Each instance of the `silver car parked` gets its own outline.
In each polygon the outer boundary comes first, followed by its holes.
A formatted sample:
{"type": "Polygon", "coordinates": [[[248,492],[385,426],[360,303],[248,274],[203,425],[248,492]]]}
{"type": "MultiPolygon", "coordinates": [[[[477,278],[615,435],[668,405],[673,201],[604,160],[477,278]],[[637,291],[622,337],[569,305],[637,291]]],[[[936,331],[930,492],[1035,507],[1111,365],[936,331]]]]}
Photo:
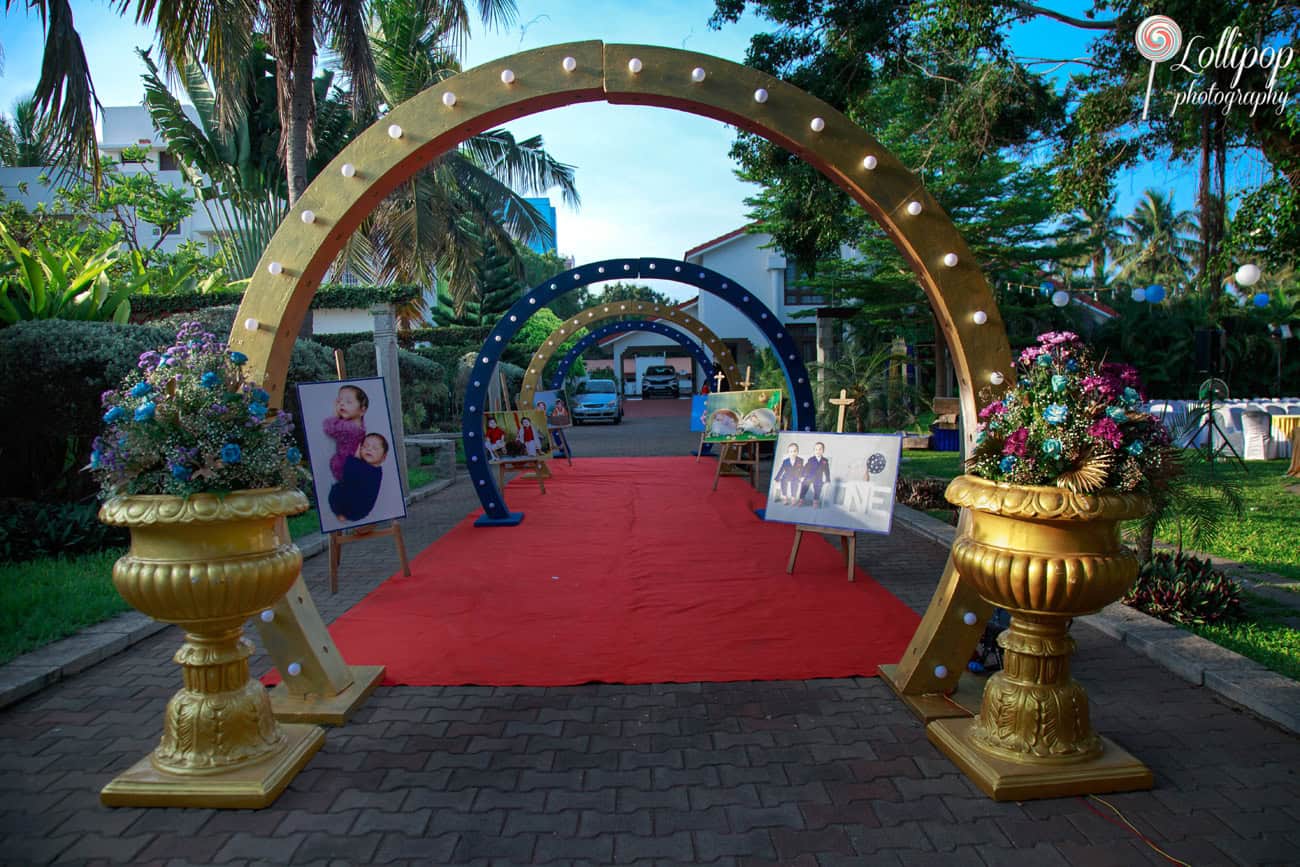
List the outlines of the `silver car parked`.
{"type": "Polygon", "coordinates": [[[610,380],[590,379],[580,383],[575,390],[571,408],[571,414],[575,425],[590,421],[609,421],[617,424],[621,422],[623,415],[622,396],[616,383],[610,380]]]}

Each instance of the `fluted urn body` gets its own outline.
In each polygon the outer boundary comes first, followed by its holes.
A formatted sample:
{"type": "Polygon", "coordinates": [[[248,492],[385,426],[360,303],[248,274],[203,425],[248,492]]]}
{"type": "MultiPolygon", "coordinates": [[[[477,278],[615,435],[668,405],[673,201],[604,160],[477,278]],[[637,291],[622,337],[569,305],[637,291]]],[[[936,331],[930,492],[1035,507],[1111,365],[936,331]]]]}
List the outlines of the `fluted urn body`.
{"type": "Polygon", "coordinates": [[[254,648],[242,635],[242,624],[252,615],[272,606],[294,582],[301,568],[302,555],[293,543],[279,541],[274,528],[278,517],[306,511],[309,502],[298,490],[266,489],[221,495],[199,494],[184,498],[161,495],[121,496],[108,501],[99,512],[101,521],[130,528],[131,550],[113,566],[115,589],[133,606],[153,618],[182,626],[187,637],[173,659],[182,666],[184,685],[168,702],[161,741],[149,758],[155,769],[166,774],[196,777],[221,775],[273,758],[287,748],[286,733],[273,716],[265,688],[249,675],[248,659],[254,648]]]}
{"type": "Polygon", "coordinates": [[[1119,523],[1146,515],[1151,503],[1138,494],[1077,494],[1057,487],[1008,485],[966,475],[953,480],[944,494],[951,503],[970,510],[970,529],[953,543],[953,563],[963,580],[970,581],[984,599],[1011,612],[1011,625],[998,639],[1004,651],[1004,667],[986,683],[979,714],[969,735],[975,746],[1002,760],[1053,764],[1079,762],[1097,758],[1103,751],[1102,739],[1091,729],[1087,693],[1071,676],[1069,661],[1076,644],[1068,634],[1071,618],[1098,611],[1121,596],[1136,578],[1139,563],[1119,540],[1119,523]]]}

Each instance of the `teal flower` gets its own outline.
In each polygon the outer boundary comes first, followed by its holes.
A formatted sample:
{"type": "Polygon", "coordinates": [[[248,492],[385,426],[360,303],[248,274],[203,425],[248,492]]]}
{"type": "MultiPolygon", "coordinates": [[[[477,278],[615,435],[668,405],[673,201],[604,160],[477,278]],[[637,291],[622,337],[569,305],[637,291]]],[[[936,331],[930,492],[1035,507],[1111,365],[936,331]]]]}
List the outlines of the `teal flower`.
{"type": "Polygon", "coordinates": [[[151,401],[147,401],[135,410],[134,419],[137,422],[151,421],[155,415],[156,405],[151,401]]]}
{"type": "Polygon", "coordinates": [[[153,386],[146,381],[141,381],[134,386],[130,391],[131,395],[138,398],[143,397],[148,394],[153,390],[153,386]]]}
{"type": "Polygon", "coordinates": [[[97,449],[91,452],[89,465],[91,469],[98,469],[102,467],[102,456],[100,451],[97,449]]]}
{"type": "Polygon", "coordinates": [[[1126,422],[1128,417],[1126,410],[1117,406],[1108,406],[1105,411],[1108,417],[1117,424],[1121,424],[1126,422]]]}
{"type": "Polygon", "coordinates": [[[988,435],[982,431],[976,436],[976,445],[979,445],[986,441],[988,435]]]}
{"type": "Polygon", "coordinates": [[[119,406],[113,406],[104,414],[103,419],[105,423],[111,424],[124,417],[127,413],[123,407],[119,406]]]}
{"type": "Polygon", "coordinates": [[[296,447],[290,447],[286,453],[286,458],[291,464],[296,465],[300,463],[302,458],[301,451],[296,447]]]}
{"type": "Polygon", "coordinates": [[[1044,455],[1050,458],[1059,458],[1063,452],[1063,443],[1058,438],[1049,438],[1044,441],[1042,445],[1042,451],[1044,455]]]}
{"type": "Polygon", "coordinates": [[[248,358],[244,353],[236,351],[232,351],[228,354],[230,359],[236,366],[241,366],[247,362],[248,358]]]}
{"type": "Polygon", "coordinates": [[[1005,455],[999,462],[999,469],[1004,473],[1010,473],[1019,461],[1014,455],[1005,455]]]}
{"type": "Polygon", "coordinates": [[[1068,416],[1068,409],[1065,405],[1059,404],[1050,404],[1044,409],[1042,414],[1045,421],[1054,425],[1063,423],[1068,416]]]}
{"type": "Polygon", "coordinates": [[[263,403],[257,402],[249,403],[248,411],[250,416],[260,419],[265,416],[268,411],[268,407],[263,403]]]}
{"type": "Polygon", "coordinates": [[[250,394],[253,400],[258,403],[265,404],[269,404],[270,396],[268,392],[260,388],[253,388],[250,394]]]}
{"type": "Polygon", "coordinates": [[[1122,398],[1125,405],[1129,407],[1135,407],[1140,401],[1140,397],[1137,391],[1131,387],[1125,387],[1123,391],[1122,398]]]}
{"type": "Polygon", "coordinates": [[[1035,363],[1043,367],[1050,367],[1053,361],[1051,355],[1045,352],[1035,358],[1035,363]]]}
{"type": "Polygon", "coordinates": [[[1125,448],[1129,455],[1138,456],[1142,454],[1144,450],[1143,442],[1134,440],[1125,448]]]}
{"type": "Polygon", "coordinates": [[[200,383],[203,387],[209,389],[215,388],[222,383],[222,377],[214,371],[210,371],[203,374],[201,378],[200,383]]]}
{"type": "Polygon", "coordinates": [[[242,455],[242,451],[239,445],[234,443],[227,443],[222,448],[220,454],[222,461],[227,464],[239,463],[242,455]]]}
{"type": "Polygon", "coordinates": [[[191,470],[183,465],[181,464],[171,464],[171,475],[176,479],[180,481],[188,481],[191,476],[191,470]]]}
{"type": "Polygon", "coordinates": [[[1061,374],[1054,374],[1051,378],[1051,387],[1054,392],[1059,393],[1065,391],[1069,384],[1070,380],[1068,376],[1061,374]]]}

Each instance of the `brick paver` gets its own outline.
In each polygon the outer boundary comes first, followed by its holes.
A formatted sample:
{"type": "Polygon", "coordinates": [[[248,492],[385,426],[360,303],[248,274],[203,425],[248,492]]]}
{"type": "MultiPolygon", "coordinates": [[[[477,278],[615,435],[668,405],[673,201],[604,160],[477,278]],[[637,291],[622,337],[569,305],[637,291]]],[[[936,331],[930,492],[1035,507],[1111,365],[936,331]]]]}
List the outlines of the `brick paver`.
{"type": "MultiPolygon", "coordinates": [[[[172,657],[180,636],[172,628],[0,712],[0,860],[15,863],[428,863],[995,864],[1167,864],[1102,806],[1079,798],[1001,805],[984,798],[926,739],[923,729],[878,679],[533,688],[472,687],[380,688],[349,725],[328,731],[326,745],[274,806],[262,811],[110,810],[98,805],[98,789],[155,745],[164,701],[179,683],[172,657]]],[[[1295,863],[1300,838],[1300,739],[1244,713],[1097,631],[1077,625],[1075,674],[1089,689],[1095,726],[1144,760],[1155,772],[1156,790],[1107,797],[1135,826],[1173,856],[1197,865],[1295,863]]],[[[890,537],[860,536],[859,561],[874,577],[918,611],[927,605],[947,552],[899,527],[890,537]]],[[[696,444],[681,417],[631,417],[620,426],[577,428],[569,435],[578,455],[685,454],[696,444]]],[[[304,572],[326,620],[337,617],[397,568],[389,546],[346,549],[338,596],[328,596],[323,556],[309,560],[304,572]]],[[[413,507],[404,529],[409,547],[419,551],[478,505],[468,485],[461,483],[413,507]]],[[[259,654],[254,671],[269,667],[259,654]]]]}

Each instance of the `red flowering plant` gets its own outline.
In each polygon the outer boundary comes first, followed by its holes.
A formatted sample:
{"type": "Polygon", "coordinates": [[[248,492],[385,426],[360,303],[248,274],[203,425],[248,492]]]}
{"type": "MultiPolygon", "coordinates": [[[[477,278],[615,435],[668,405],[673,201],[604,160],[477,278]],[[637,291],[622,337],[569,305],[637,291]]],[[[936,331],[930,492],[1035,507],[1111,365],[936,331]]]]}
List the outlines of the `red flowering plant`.
{"type": "Polygon", "coordinates": [[[1144,490],[1181,472],[1181,465],[1167,431],[1158,419],[1138,409],[1143,397],[1139,376],[1131,365],[1097,362],[1089,348],[1073,332],[1050,332],[1038,336],[1037,343],[1020,353],[1018,382],[980,411],[981,426],[966,471],[985,479],[1023,485],[1054,485],[1079,493],[1144,490]]]}
{"type": "Polygon", "coordinates": [[[88,469],[97,476],[104,499],[119,495],[166,494],[184,497],[196,493],[226,493],[234,490],[297,486],[305,477],[301,455],[292,438],[292,415],[269,408],[269,394],[246,379],[242,367],[248,359],[193,322],[182,326],[172,347],[141,354],[137,367],[118,388],[101,395],[105,431],[95,439],[88,469]]]}

